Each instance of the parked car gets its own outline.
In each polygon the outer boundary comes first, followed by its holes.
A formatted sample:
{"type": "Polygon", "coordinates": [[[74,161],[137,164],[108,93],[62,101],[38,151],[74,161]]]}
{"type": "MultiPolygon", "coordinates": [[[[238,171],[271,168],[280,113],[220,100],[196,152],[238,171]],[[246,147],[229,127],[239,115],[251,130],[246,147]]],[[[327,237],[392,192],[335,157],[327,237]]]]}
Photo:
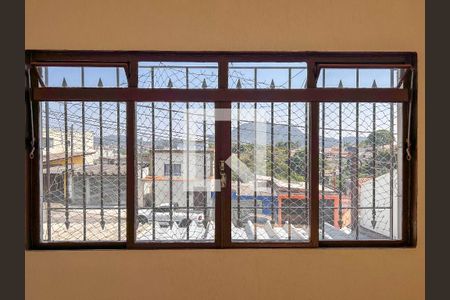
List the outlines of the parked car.
{"type": "MultiPolygon", "coordinates": [[[[155,208],[153,214],[153,209],[149,208],[138,209],[138,214],[137,219],[140,224],[153,223],[153,215],[156,222],[158,222],[161,227],[166,227],[170,225],[170,203],[162,203],[161,205],[155,208]]],[[[172,221],[177,223],[178,226],[183,227],[187,227],[193,220],[199,224],[203,222],[205,218],[204,213],[192,212],[189,213],[189,220],[187,215],[187,211],[183,209],[179,209],[178,203],[174,203],[172,207],[172,221]]]]}

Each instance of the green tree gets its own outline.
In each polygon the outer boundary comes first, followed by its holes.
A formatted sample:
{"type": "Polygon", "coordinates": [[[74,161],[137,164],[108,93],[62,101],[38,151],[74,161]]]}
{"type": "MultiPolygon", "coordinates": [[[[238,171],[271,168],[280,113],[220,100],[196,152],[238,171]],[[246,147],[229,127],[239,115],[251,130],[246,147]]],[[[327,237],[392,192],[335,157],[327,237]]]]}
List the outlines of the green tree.
{"type": "MultiPolygon", "coordinates": [[[[294,173],[304,178],[306,171],[306,165],[307,167],[306,160],[306,158],[307,160],[305,148],[302,148],[295,152],[291,157],[291,168],[294,173]]],[[[319,155],[319,166],[322,167],[322,163],[325,162],[324,166],[326,170],[328,166],[328,164],[327,160],[323,161],[322,155],[319,155]]]]}
{"type": "Polygon", "coordinates": [[[365,145],[372,145],[375,140],[375,145],[378,146],[382,146],[387,145],[394,141],[394,137],[393,133],[388,130],[383,129],[381,130],[376,130],[376,131],[369,134],[366,141],[365,140],[365,145]]]}
{"type": "Polygon", "coordinates": [[[291,160],[291,168],[293,172],[294,173],[303,177],[305,176],[306,168],[306,164],[305,149],[300,149],[292,155],[291,160]]]}
{"type": "MultiPolygon", "coordinates": [[[[396,150],[394,150],[394,154],[392,156],[389,150],[380,149],[376,151],[375,164],[376,175],[377,177],[390,171],[392,167],[396,169],[397,163],[397,159],[396,150]]],[[[364,159],[361,163],[360,172],[360,176],[373,176],[373,158],[364,159]]]]}

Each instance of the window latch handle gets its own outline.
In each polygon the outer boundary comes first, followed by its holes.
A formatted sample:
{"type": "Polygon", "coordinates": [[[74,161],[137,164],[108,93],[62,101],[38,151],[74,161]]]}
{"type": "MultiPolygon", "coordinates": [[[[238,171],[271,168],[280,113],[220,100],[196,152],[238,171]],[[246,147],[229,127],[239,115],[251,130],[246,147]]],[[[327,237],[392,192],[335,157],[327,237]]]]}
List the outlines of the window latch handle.
{"type": "Polygon", "coordinates": [[[222,189],[226,187],[227,181],[227,179],[225,169],[225,162],[224,160],[220,160],[220,165],[219,170],[221,186],[222,189]]]}

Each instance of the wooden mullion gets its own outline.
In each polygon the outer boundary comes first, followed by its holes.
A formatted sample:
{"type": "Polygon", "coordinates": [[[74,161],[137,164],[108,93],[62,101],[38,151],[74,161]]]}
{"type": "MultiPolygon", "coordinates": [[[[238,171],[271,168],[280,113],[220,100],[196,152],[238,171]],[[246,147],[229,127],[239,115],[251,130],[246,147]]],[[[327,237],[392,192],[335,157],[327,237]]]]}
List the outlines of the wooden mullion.
{"type": "MultiPolygon", "coordinates": [[[[221,160],[225,161],[231,156],[231,102],[215,102],[215,113],[216,117],[215,124],[215,131],[216,137],[215,148],[216,162],[215,178],[220,180],[220,173],[219,169],[221,160]],[[223,118],[225,114],[229,117],[225,121],[223,118]],[[217,119],[219,115],[221,119],[217,119]]],[[[226,186],[225,188],[221,188],[220,192],[216,194],[216,220],[215,224],[216,228],[216,240],[219,248],[227,248],[231,243],[231,169],[227,166],[225,166],[225,171],[227,179],[226,186]]],[[[222,57],[219,62],[219,87],[224,89],[228,87],[228,61],[222,57]]]]}
{"type": "Polygon", "coordinates": [[[266,61],[271,62],[300,62],[312,59],[323,64],[336,64],[343,63],[366,64],[370,63],[383,64],[412,64],[415,53],[409,52],[346,52],[328,51],[324,52],[316,51],[252,51],[241,51],[237,52],[225,51],[121,51],[84,51],[76,50],[68,51],[28,50],[26,54],[32,54],[33,58],[32,62],[44,63],[45,62],[78,62],[82,61],[87,62],[110,62],[115,63],[128,62],[130,57],[133,59],[143,61],[158,61],[162,60],[171,61],[205,61],[212,62],[217,61],[218,57],[237,62],[241,61],[262,62],[266,61]]]}
{"type": "Polygon", "coordinates": [[[230,89],[218,87],[220,89],[192,89],[188,90],[178,89],[148,89],[133,87],[129,81],[129,88],[79,88],[43,87],[34,89],[33,94],[36,101],[71,101],[75,100],[94,101],[126,101],[130,102],[143,101],[153,101],[178,102],[182,101],[197,102],[209,101],[220,102],[248,102],[250,98],[252,102],[268,101],[273,102],[388,102],[409,102],[409,93],[407,89],[385,88],[317,88],[309,87],[305,89],[230,89]]]}
{"type": "MultiPolygon", "coordinates": [[[[126,221],[127,227],[127,234],[126,243],[128,248],[132,248],[136,242],[136,221],[135,223],[136,215],[136,203],[135,199],[136,191],[136,148],[135,150],[136,142],[136,102],[127,102],[126,109],[126,114],[127,118],[126,123],[126,151],[127,155],[126,162],[127,162],[126,169],[127,170],[126,177],[127,188],[126,197],[126,201],[127,217],[126,221]]],[[[130,62],[130,71],[129,86],[137,87],[138,83],[138,62],[135,60],[130,62]]]]}
{"type": "MultiPolygon", "coordinates": [[[[320,151],[319,147],[320,111],[320,102],[315,102],[310,104],[309,115],[310,124],[309,129],[309,141],[310,139],[309,148],[310,146],[309,153],[309,167],[310,171],[309,178],[310,212],[310,240],[313,247],[319,247],[319,180],[320,182],[319,173],[319,159],[320,151]]],[[[307,86],[309,88],[315,88],[316,84],[316,65],[314,61],[308,61],[307,86]]]]}

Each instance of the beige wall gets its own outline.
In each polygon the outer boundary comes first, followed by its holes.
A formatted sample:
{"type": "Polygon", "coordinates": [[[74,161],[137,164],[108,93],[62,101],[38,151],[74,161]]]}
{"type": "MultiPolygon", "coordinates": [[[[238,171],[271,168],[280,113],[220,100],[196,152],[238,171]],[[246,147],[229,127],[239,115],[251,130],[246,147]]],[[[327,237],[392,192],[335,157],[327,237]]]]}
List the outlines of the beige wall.
{"type": "Polygon", "coordinates": [[[419,64],[419,165],[418,230],[418,246],[414,249],[325,249],[271,250],[84,251],[26,251],[26,299],[306,299],[424,299],[424,97],[425,88],[424,33],[424,0],[321,0],[309,1],[261,0],[239,1],[151,0],[104,1],[82,0],[26,0],[26,49],[190,50],[280,50],[293,51],[316,50],[387,50],[417,51],[419,64]]]}

